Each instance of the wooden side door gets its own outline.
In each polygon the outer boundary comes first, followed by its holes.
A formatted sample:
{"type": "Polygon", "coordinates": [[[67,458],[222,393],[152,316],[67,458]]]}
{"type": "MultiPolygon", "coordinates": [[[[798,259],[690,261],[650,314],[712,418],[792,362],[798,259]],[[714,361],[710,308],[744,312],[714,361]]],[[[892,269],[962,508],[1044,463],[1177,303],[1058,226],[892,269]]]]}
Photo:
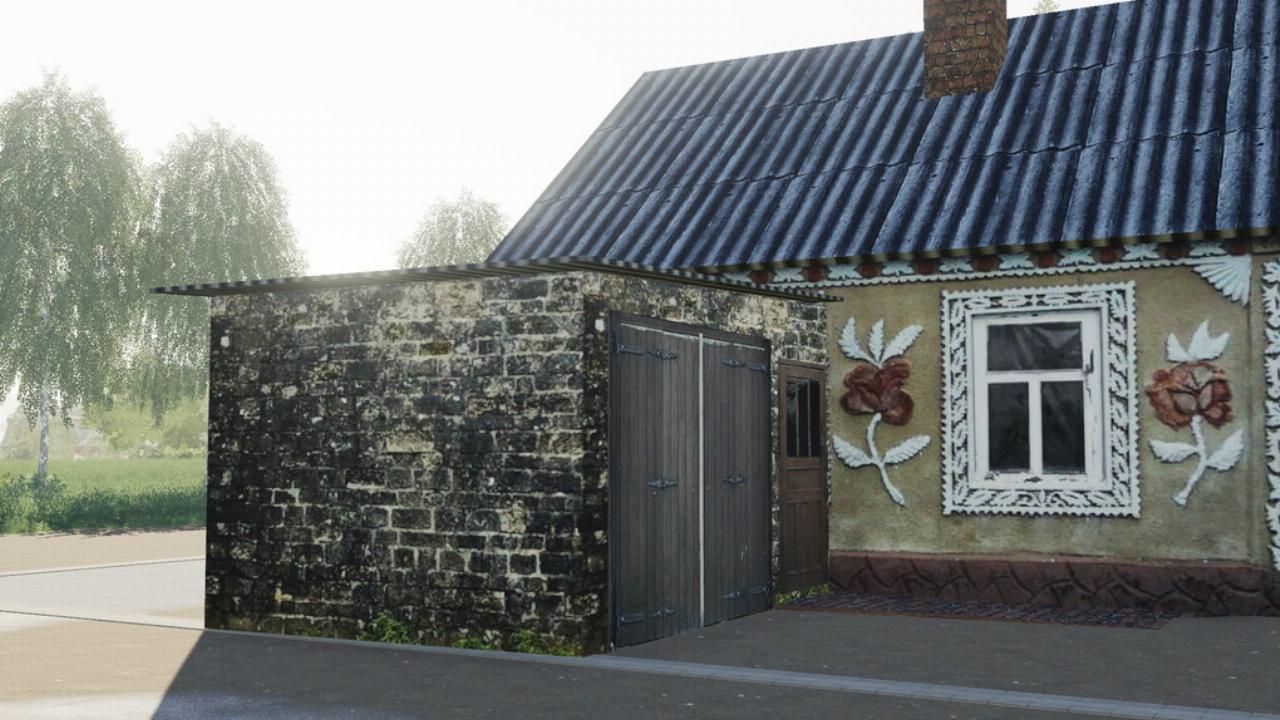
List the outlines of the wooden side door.
{"type": "Polygon", "coordinates": [[[827,581],[828,541],[826,427],[826,406],[825,369],[819,366],[782,361],[779,365],[779,480],[781,576],[781,591],[786,592],[810,587],[827,581]]]}
{"type": "Polygon", "coordinates": [[[704,585],[703,623],[707,625],[767,609],[771,601],[770,572],[770,374],[768,349],[705,336],[703,341],[704,463],[703,467],[704,585]]]}
{"type": "Polygon", "coordinates": [[[698,531],[699,493],[699,337],[620,322],[614,326],[610,395],[610,500],[611,608],[614,641],[617,646],[634,645],[700,626],[698,531]]]}

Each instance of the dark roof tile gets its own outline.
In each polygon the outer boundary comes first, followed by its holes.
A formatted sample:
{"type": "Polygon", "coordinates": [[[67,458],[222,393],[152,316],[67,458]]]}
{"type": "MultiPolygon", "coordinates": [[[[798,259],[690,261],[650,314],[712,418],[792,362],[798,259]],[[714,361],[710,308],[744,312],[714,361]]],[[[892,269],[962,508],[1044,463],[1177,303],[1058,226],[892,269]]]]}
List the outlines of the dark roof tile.
{"type": "Polygon", "coordinates": [[[958,253],[970,250],[1190,235],[1226,235],[1280,226],[1280,198],[1276,128],[1280,59],[1276,52],[1280,4],[1274,0],[1142,0],[1010,20],[1009,55],[996,87],[988,93],[928,100],[922,94],[922,35],[918,33],[645,73],[492,255],[496,260],[578,255],[677,267],[728,267],[881,256],[958,253]]]}

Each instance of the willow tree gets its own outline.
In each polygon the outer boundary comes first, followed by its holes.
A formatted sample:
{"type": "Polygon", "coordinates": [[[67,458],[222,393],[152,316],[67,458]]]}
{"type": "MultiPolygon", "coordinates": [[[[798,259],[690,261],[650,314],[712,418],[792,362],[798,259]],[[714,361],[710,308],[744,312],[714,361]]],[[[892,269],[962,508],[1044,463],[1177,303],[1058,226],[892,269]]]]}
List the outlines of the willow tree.
{"type": "MultiPolygon", "coordinates": [[[[178,137],[148,175],[147,209],[139,230],[145,257],[140,267],[145,287],[297,275],[305,266],[288,215],[287,200],[273,159],[260,143],[215,124],[178,137]]],[[[124,391],[140,405],[148,406],[157,418],[184,399],[201,396],[207,388],[207,369],[209,308],[207,299],[150,294],[142,296],[141,310],[131,338],[126,371],[122,375],[124,391]]]]}
{"type": "Polygon", "coordinates": [[[136,284],[134,234],[139,184],[136,158],[128,151],[102,99],[92,93],[75,91],[58,75],[47,75],[40,85],[18,93],[0,107],[0,269],[0,389],[18,385],[18,396],[28,422],[41,428],[35,480],[42,483],[47,473],[49,422],[72,407],[101,399],[109,373],[120,354],[122,333],[131,316],[136,284]]]}
{"type": "Polygon", "coordinates": [[[455,201],[437,200],[424,215],[414,236],[402,245],[398,253],[397,264],[403,268],[483,262],[506,234],[506,221],[497,203],[475,197],[470,191],[464,189],[455,201]]]}

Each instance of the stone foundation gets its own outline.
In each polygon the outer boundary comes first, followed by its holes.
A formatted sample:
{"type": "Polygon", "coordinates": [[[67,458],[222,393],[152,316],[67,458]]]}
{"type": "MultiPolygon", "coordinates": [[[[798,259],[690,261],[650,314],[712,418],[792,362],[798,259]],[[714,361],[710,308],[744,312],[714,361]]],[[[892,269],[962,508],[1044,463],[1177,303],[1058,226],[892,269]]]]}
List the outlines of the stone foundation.
{"type": "Polygon", "coordinates": [[[1102,607],[1131,608],[1212,615],[1257,615],[1280,616],[1280,572],[1239,562],[1225,561],[1120,561],[1072,556],[1051,557],[1041,556],[1003,557],[836,551],[830,554],[830,579],[835,585],[850,591],[872,594],[1070,607],[1102,607]]]}

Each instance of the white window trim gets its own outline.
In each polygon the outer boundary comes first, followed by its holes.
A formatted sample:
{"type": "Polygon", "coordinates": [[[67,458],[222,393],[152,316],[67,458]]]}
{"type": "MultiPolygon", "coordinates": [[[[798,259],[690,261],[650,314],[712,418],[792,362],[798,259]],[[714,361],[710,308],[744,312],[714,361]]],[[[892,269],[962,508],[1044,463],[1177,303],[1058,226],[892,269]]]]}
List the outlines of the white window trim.
{"type": "Polygon", "coordinates": [[[1104,464],[1100,452],[1102,427],[1102,378],[1099,346],[1101,327],[1099,312],[1092,310],[1046,310],[1039,311],[975,313],[973,318],[972,371],[974,431],[971,435],[971,474],[974,486],[995,489],[1011,489],[1024,488],[1105,490],[1104,464]],[[1024,371],[990,371],[987,367],[988,330],[994,325],[1028,325],[1047,322],[1071,322],[1080,324],[1084,367],[1080,369],[1024,371]],[[1041,401],[1041,383],[1058,381],[1079,382],[1084,385],[1084,416],[1085,470],[1084,474],[1046,474],[1043,468],[1041,401]],[[988,387],[998,384],[1022,384],[1028,387],[1030,471],[1020,473],[994,472],[989,469],[989,428],[988,387]]]}
{"type": "Polygon", "coordinates": [[[1136,517],[1140,516],[1134,304],[1133,282],[1108,284],[943,292],[942,308],[944,395],[943,434],[944,513],[1136,517]],[[1089,472],[1087,478],[1058,476],[1036,483],[1034,487],[1015,476],[988,479],[978,473],[978,436],[986,432],[975,399],[986,394],[974,376],[976,348],[975,320],[994,317],[1030,317],[1034,313],[1054,313],[1058,319],[1069,313],[1085,313],[1097,317],[1099,343],[1095,364],[1098,413],[1085,413],[1097,417],[1103,426],[1088,433],[1098,445],[1097,472],[1089,472]]]}

